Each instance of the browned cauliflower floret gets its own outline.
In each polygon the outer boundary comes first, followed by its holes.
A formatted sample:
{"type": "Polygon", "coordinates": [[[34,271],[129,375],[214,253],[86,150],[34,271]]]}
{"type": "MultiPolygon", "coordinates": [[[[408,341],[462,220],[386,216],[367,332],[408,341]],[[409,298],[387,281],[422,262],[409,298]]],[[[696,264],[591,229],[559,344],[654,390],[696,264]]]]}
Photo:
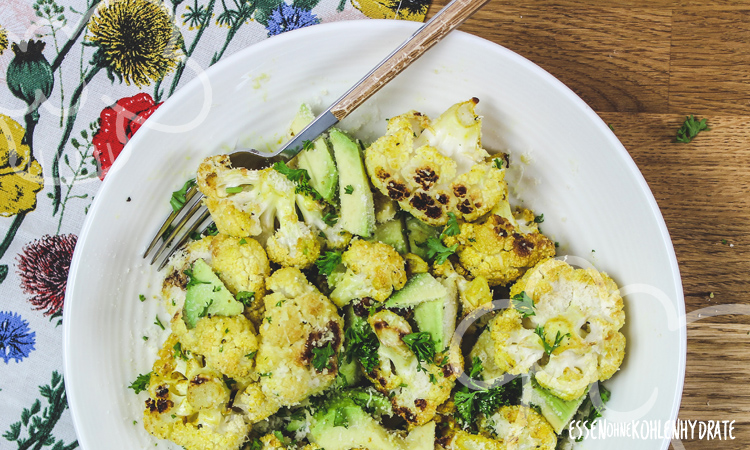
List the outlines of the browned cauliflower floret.
{"type": "Polygon", "coordinates": [[[451,212],[468,221],[476,220],[505,199],[505,170],[498,167],[481,146],[481,120],[474,111],[477,99],[473,98],[468,101],[455,104],[434,121],[420,113],[413,111],[391,118],[388,122],[386,135],[375,141],[365,152],[365,162],[373,184],[380,192],[399,202],[401,208],[430,225],[445,225],[451,212]]]}
{"type": "MultiPolygon", "coordinates": [[[[619,331],[624,323],[623,301],[614,281],[605,274],[592,269],[575,269],[563,261],[549,259],[539,264],[527,272],[510,290],[511,298],[528,297],[522,313],[519,305],[505,311],[492,320],[489,331],[494,348],[494,362],[500,371],[515,374],[527,373],[536,366],[535,379],[539,384],[561,399],[573,400],[582,396],[591,383],[608,379],[616,372],[623,360],[625,351],[625,336],[619,331]]],[[[475,353],[483,359],[492,352],[486,349],[474,349],[475,353]]],[[[479,341],[486,344],[484,335],[479,341]]]]}
{"type": "Polygon", "coordinates": [[[334,383],[337,373],[337,358],[343,339],[343,322],[334,305],[310,283],[298,269],[284,268],[275,272],[267,281],[267,289],[273,292],[265,297],[266,315],[260,330],[260,345],[256,358],[257,371],[260,378],[258,384],[249,386],[235,402],[235,406],[245,409],[252,422],[264,419],[283,406],[294,406],[310,396],[320,394],[334,383]]]}
{"type": "Polygon", "coordinates": [[[265,293],[265,279],[270,273],[269,262],[265,252],[258,242],[251,238],[239,238],[221,234],[214,236],[208,236],[190,243],[183,249],[175,253],[167,266],[162,291],[162,295],[167,310],[172,317],[181,314],[185,301],[188,278],[185,273],[198,258],[202,259],[209,264],[232,294],[236,296],[239,293],[253,293],[253,302],[246,302],[245,314],[258,326],[263,312],[262,299],[265,293]]]}
{"type": "MultiPolygon", "coordinates": [[[[523,222],[523,230],[519,222],[516,226],[507,218],[492,214],[482,223],[464,223],[460,225],[460,234],[444,237],[444,244],[449,247],[457,245],[456,253],[460,265],[474,277],[483,276],[491,286],[505,285],[519,278],[529,268],[541,260],[555,255],[555,245],[550,239],[538,232],[536,225],[532,220],[530,224],[523,222]]],[[[516,216],[525,217],[531,211],[521,209],[516,212],[516,216]]]]}
{"type": "Polygon", "coordinates": [[[328,226],[324,219],[328,206],[297,189],[297,184],[275,169],[251,170],[232,167],[230,158],[225,154],[208,158],[200,165],[197,179],[198,187],[205,196],[204,200],[220,232],[237,237],[255,236],[264,245],[271,260],[286,267],[308,268],[319,256],[324,241],[328,246],[338,248],[346,245],[351,236],[338,225],[328,226]]]}
{"type": "MultiPolygon", "coordinates": [[[[437,407],[448,399],[457,375],[451,369],[451,362],[442,367],[431,362],[419,361],[416,355],[403,341],[403,337],[412,333],[412,328],[406,319],[389,310],[382,310],[369,317],[368,321],[380,343],[378,351],[379,363],[372,372],[367,375],[377,389],[390,398],[395,412],[401,416],[412,426],[424,424],[432,420],[436,413],[437,407]]],[[[444,355],[435,357],[441,359],[444,355]]]]}
{"type": "Polygon", "coordinates": [[[354,240],[351,245],[341,256],[342,266],[329,277],[329,283],[333,288],[330,296],[332,301],[340,308],[355,299],[368,297],[380,302],[388,298],[394,290],[401,289],[406,282],[406,274],[404,260],[392,247],[384,243],[361,240],[354,240]]]}
{"type": "Polygon", "coordinates": [[[247,357],[257,351],[259,347],[254,325],[242,315],[230,317],[218,316],[205,317],[198,321],[195,328],[188,330],[182,320],[178,318],[172,321],[172,330],[179,338],[184,348],[193,353],[203,356],[205,365],[237,381],[247,382],[254,377],[254,359],[247,357]]]}
{"type": "Polygon", "coordinates": [[[170,334],[159,353],[159,359],[155,362],[148,384],[149,398],[145,401],[144,426],[147,431],[158,438],[168,439],[189,450],[238,450],[246,439],[250,426],[241,414],[237,413],[230,407],[231,389],[225,382],[221,373],[207,366],[193,353],[183,347],[175,334],[170,334]]]}
{"type": "Polygon", "coordinates": [[[502,406],[495,413],[488,417],[481,413],[478,421],[479,433],[475,434],[464,430],[449,416],[442,417],[442,436],[438,438],[436,449],[445,450],[554,450],[557,443],[557,437],[553,429],[545,419],[533,409],[525,406],[502,406]]]}

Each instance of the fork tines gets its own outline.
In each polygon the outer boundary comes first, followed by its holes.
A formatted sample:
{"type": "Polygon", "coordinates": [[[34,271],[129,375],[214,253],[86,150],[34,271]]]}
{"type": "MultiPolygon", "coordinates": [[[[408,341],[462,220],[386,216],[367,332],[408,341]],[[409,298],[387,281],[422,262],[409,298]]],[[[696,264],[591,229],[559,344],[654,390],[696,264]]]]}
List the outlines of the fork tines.
{"type": "Polygon", "coordinates": [[[186,193],[184,205],[178,210],[173,211],[166,219],[150,243],[143,255],[145,259],[157,245],[161,238],[162,242],[155,251],[150,264],[154,264],[160,256],[165,256],[158,268],[159,271],[165,266],[174,252],[183,246],[187,240],[191,237],[210,216],[208,211],[203,202],[203,196],[194,184],[186,193]],[[173,226],[174,221],[179,218],[177,224],[173,226]],[[178,236],[180,236],[176,243],[172,244],[178,236]]]}

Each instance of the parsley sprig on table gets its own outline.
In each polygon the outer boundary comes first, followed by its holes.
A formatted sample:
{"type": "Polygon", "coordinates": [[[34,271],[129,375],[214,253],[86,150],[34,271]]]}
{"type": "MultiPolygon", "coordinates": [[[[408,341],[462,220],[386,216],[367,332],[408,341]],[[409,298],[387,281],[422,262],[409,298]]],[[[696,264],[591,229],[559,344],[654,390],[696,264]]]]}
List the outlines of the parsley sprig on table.
{"type": "Polygon", "coordinates": [[[707,123],[707,119],[696,120],[694,116],[692,115],[686,117],[684,122],[677,132],[676,137],[676,142],[688,143],[692,141],[692,139],[696,137],[699,132],[706,130],[710,130],[707,123]]]}

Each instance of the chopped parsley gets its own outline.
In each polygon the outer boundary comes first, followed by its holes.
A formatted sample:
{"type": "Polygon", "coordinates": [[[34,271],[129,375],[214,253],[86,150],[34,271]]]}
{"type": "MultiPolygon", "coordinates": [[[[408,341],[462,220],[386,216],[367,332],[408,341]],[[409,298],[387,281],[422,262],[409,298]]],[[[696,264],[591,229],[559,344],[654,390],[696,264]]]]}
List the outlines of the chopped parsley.
{"type": "Polygon", "coordinates": [[[186,269],[182,272],[188,277],[188,282],[186,285],[186,289],[199,284],[211,284],[210,282],[198,280],[193,273],[192,267],[192,265],[190,269],[186,269]]]}
{"type": "Polygon", "coordinates": [[[179,358],[184,360],[185,362],[189,359],[187,355],[189,351],[183,351],[182,347],[180,342],[178,342],[173,346],[174,354],[175,358],[179,358]]]}
{"type": "Polygon", "coordinates": [[[253,359],[256,355],[257,354],[257,350],[255,350],[245,355],[245,357],[249,359],[253,359]]]}
{"type": "Polygon", "coordinates": [[[148,389],[149,384],[152,371],[148,373],[146,374],[141,374],[137,376],[136,380],[131,383],[127,388],[133,389],[136,394],[148,389]]]}
{"type": "Polygon", "coordinates": [[[345,408],[336,408],[334,415],[334,427],[340,427],[349,428],[349,421],[347,417],[345,408]]]}
{"type": "Polygon", "coordinates": [[[697,135],[699,132],[710,129],[705,118],[699,121],[692,115],[687,116],[681,127],[677,130],[676,137],[676,142],[688,143],[692,141],[697,135]]]}
{"type": "Polygon", "coordinates": [[[322,219],[325,224],[332,227],[333,226],[337,223],[339,218],[337,214],[336,213],[332,211],[327,213],[323,215],[322,219]]]}
{"type": "Polygon", "coordinates": [[[351,185],[347,185],[344,190],[345,194],[352,194],[354,190],[354,187],[351,185]]]}
{"type": "Polygon", "coordinates": [[[141,302],[145,302],[146,298],[145,295],[141,294],[139,294],[139,299],[141,302]]]}
{"type": "Polygon", "coordinates": [[[345,338],[346,346],[345,355],[347,363],[351,363],[355,359],[361,363],[365,372],[369,374],[379,365],[379,358],[377,352],[380,344],[372,329],[367,321],[362,319],[357,319],[351,326],[345,330],[345,338]]]}
{"type": "Polygon", "coordinates": [[[544,328],[542,325],[536,327],[534,332],[541,338],[544,349],[546,354],[549,355],[557,349],[560,345],[562,341],[565,337],[570,337],[570,333],[561,334],[559,330],[557,332],[553,344],[551,344],[547,341],[544,328]]]}
{"type": "Polygon", "coordinates": [[[418,363],[418,370],[427,371],[421,366],[421,362],[434,363],[435,353],[435,344],[428,332],[419,332],[406,335],[402,337],[402,340],[412,351],[416,355],[418,363]]]}
{"type": "Polygon", "coordinates": [[[534,312],[535,305],[533,299],[526,294],[524,290],[522,292],[513,296],[511,300],[512,307],[521,313],[523,318],[535,315],[535,310],[534,312]]]}
{"type": "Polygon", "coordinates": [[[318,372],[322,372],[323,370],[332,368],[331,361],[331,357],[335,355],[335,351],[334,350],[331,341],[324,347],[317,347],[312,349],[312,365],[318,372]]]}
{"type": "Polygon", "coordinates": [[[454,236],[460,234],[460,226],[454,213],[448,213],[449,218],[446,225],[441,234],[441,238],[445,236],[454,236]]]}
{"type": "Polygon", "coordinates": [[[247,244],[247,240],[245,238],[241,238],[238,243],[240,244],[238,245],[243,245],[247,244]]]}
{"type": "Polygon", "coordinates": [[[303,141],[303,150],[312,150],[314,147],[314,145],[312,141],[310,140],[307,140],[303,141]]]}
{"type": "MultiPolygon", "coordinates": [[[[456,408],[456,417],[457,421],[462,428],[466,429],[471,426],[479,413],[489,416],[495,413],[500,406],[516,404],[520,398],[522,385],[519,377],[506,384],[487,389],[472,390],[468,386],[464,386],[455,393],[454,400],[456,408]]],[[[475,379],[480,376],[483,370],[482,362],[478,357],[474,357],[469,372],[470,378],[475,379]]],[[[476,388],[479,386],[473,385],[472,387],[476,388]]]]}
{"type": "Polygon", "coordinates": [[[186,181],[182,188],[178,190],[173,192],[170,200],[170,204],[175,212],[179,211],[186,203],[186,194],[188,190],[196,184],[196,179],[191,179],[186,181]]]}
{"type": "Polygon", "coordinates": [[[208,236],[215,236],[219,234],[218,229],[215,223],[210,223],[206,228],[203,233],[208,236]]]}
{"type": "Polygon", "coordinates": [[[538,224],[543,223],[544,221],[544,214],[540,214],[540,215],[534,217],[534,222],[538,224]]]}
{"type": "Polygon", "coordinates": [[[208,311],[209,309],[212,305],[214,301],[213,299],[210,299],[209,303],[206,305],[198,315],[199,318],[205,317],[208,315],[208,311]]]}
{"type": "Polygon", "coordinates": [[[273,169],[280,173],[296,184],[295,193],[305,194],[319,201],[323,201],[324,199],[309,183],[311,179],[309,173],[304,169],[291,169],[284,161],[278,161],[273,165],[273,169]]]}
{"type": "Polygon", "coordinates": [[[165,330],[165,328],[164,326],[157,315],[156,317],[155,315],[155,320],[154,324],[158,326],[163,330],[165,330]]]}
{"type": "MultiPolygon", "coordinates": [[[[587,395],[574,420],[580,420],[582,422],[586,421],[586,427],[590,429],[594,425],[598,418],[602,417],[602,414],[605,408],[604,407],[609,400],[611,395],[610,391],[600,382],[597,382],[598,390],[601,403],[591,401],[591,394],[587,395]]],[[[583,435],[582,435],[575,440],[579,442],[583,439],[583,435]]]]}
{"type": "Polygon", "coordinates": [[[244,305],[248,307],[249,307],[254,300],[255,298],[255,292],[243,291],[239,291],[235,296],[236,300],[240,302],[244,305]]]}
{"type": "Polygon", "coordinates": [[[243,191],[243,187],[241,186],[237,186],[235,187],[227,187],[225,190],[227,194],[234,194],[239,193],[243,191]]]}
{"type": "Polygon", "coordinates": [[[262,450],[263,448],[263,443],[257,438],[255,438],[249,445],[249,449],[247,450],[262,450]]]}
{"type": "Polygon", "coordinates": [[[342,251],[328,251],[318,257],[315,263],[320,273],[329,276],[336,268],[342,261],[342,251]]]}
{"type": "Polygon", "coordinates": [[[444,245],[440,238],[434,237],[430,237],[427,241],[427,254],[428,258],[432,259],[438,264],[443,264],[449,256],[455,253],[458,248],[458,243],[448,247],[444,245]]]}
{"type": "Polygon", "coordinates": [[[502,158],[496,158],[492,161],[494,161],[494,166],[498,169],[502,170],[505,162],[502,158]]]}

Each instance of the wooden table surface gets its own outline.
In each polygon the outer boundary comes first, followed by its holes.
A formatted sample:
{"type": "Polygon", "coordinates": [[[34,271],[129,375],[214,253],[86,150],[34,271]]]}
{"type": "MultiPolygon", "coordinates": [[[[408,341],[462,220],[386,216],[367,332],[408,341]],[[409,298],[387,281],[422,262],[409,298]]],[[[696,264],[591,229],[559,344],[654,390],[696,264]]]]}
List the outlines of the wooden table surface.
{"type": "MultiPolygon", "coordinates": [[[[493,0],[459,28],[500,44],[533,61],[569,86],[611,126],[644,175],[660,207],[677,253],[688,312],[720,304],[750,304],[750,95],[750,0],[637,0],[517,1],[493,0]],[[674,142],[676,131],[689,113],[708,120],[710,128],[688,144],[674,142]]],[[[685,449],[750,449],[750,317],[734,315],[703,319],[688,325],[687,370],[679,418],[693,420],[735,420],[734,440],[682,440],[685,449]]],[[[433,0],[430,15],[448,1],[433,0]]]]}

